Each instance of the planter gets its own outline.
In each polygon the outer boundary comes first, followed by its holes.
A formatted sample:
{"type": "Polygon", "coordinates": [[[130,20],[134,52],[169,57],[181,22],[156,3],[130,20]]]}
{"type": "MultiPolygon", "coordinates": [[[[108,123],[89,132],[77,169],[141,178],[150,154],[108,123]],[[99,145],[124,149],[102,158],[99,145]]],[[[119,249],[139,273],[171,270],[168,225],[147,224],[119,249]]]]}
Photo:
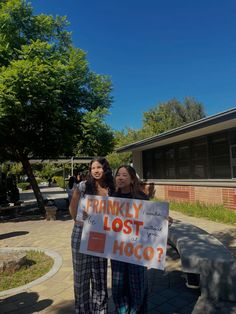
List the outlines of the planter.
{"type": "Polygon", "coordinates": [[[56,215],[57,207],[55,206],[45,206],[46,214],[46,220],[56,220],[56,215]]]}

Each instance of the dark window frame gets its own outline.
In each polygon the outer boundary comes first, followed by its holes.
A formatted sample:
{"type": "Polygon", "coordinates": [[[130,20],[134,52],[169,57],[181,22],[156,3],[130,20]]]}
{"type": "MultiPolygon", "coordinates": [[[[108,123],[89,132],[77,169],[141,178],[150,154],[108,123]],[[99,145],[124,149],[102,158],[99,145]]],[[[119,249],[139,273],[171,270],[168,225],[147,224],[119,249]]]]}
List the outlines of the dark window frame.
{"type": "Polygon", "coordinates": [[[143,175],[145,179],[211,179],[232,179],[231,172],[230,149],[230,145],[234,144],[234,142],[236,131],[236,127],[225,131],[217,132],[207,135],[198,137],[188,140],[143,151],[142,153],[143,159],[143,175]],[[211,140],[213,139],[221,138],[225,136],[226,139],[225,144],[226,150],[222,152],[217,150],[215,158],[211,151],[215,151],[211,140]],[[189,158],[183,159],[179,158],[179,147],[189,146],[189,158]],[[205,149],[203,147],[203,156],[194,157],[195,152],[194,148],[197,142],[201,143],[201,140],[205,149]],[[178,165],[185,161],[188,162],[189,174],[185,176],[182,176],[178,165]],[[174,151],[174,157],[168,161],[165,157],[166,152],[172,148],[174,151]],[[197,176],[197,172],[193,169],[202,164],[203,170],[203,176],[199,170],[199,176],[197,176]],[[172,165],[174,169],[174,175],[171,176],[167,174],[169,173],[172,165]],[[157,153],[162,155],[162,158],[158,159],[154,157],[157,153]],[[212,170],[212,166],[215,161],[216,168],[212,170]],[[152,161],[145,165],[147,158],[152,161]],[[153,173],[151,178],[146,172],[153,173]],[[221,159],[225,163],[222,167],[221,163],[221,159]]]}

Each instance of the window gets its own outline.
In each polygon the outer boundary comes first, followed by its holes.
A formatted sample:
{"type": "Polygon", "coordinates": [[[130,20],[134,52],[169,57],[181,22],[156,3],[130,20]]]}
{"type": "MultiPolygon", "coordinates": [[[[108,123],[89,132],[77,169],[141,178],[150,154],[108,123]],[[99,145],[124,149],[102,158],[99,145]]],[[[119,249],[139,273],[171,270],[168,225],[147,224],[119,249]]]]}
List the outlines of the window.
{"type": "Polygon", "coordinates": [[[143,152],[143,172],[144,178],[149,179],[153,178],[152,174],[153,172],[153,157],[152,150],[148,150],[143,152]]]}
{"type": "Polygon", "coordinates": [[[232,130],[230,133],[230,143],[231,145],[236,144],[236,130],[232,130]]]}
{"type": "Polygon", "coordinates": [[[177,173],[177,178],[182,179],[190,178],[191,177],[190,168],[190,143],[185,143],[176,147],[178,148],[176,149],[177,153],[177,159],[176,163],[177,173]]]}
{"type": "Polygon", "coordinates": [[[148,150],[143,152],[143,160],[144,178],[149,179],[212,179],[217,179],[232,178],[235,174],[236,170],[236,166],[232,169],[232,156],[230,160],[230,143],[235,145],[236,141],[236,133],[235,129],[229,132],[216,133],[212,135],[194,139],[187,141],[148,150]]]}
{"type": "Polygon", "coordinates": [[[231,170],[232,178],[236,178],[236,145],[232,145],[230,148],[231,154],[231,170]]]}
{"type": "Polygon", "coordinates": [[[154,165],[155,163],[154,170],[154,177],[157,178],[161,179],[164,178],[164,165],[163,150],[158,148],[154,150],[154,165]]]}
{"type": "Polygon", "coordinates": [[[231,178],[230,156],[228,134],[226,133],[220,133],[209,137],[209,152],[210,178],[219,178],[217,179],[226,178],[231,178]]]}
{"type": "Polygon", "coordinates": [[[203,179],[208,177],[207,172],[207,143],[206,138],[201,138],[203,139],[198,139],[193,141],[192,144],[192,177],[196,179],[203,179]]]}
{"type": "Polygon", "coordinates": [[[165,160],[165,178],[170,179],[172,179],[176,177],[175,166],[175,149],[172,147],[170,146],[166,148],[164,156],[165,160]]]}

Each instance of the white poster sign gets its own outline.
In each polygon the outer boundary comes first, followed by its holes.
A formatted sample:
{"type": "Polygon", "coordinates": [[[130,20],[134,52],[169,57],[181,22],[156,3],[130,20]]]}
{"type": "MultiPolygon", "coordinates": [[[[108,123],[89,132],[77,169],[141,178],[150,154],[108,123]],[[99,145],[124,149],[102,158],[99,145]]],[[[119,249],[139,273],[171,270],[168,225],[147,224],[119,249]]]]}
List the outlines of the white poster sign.
{"type": "Polygon", "coordinates": [[[166,250],[168,229],[169,204],[166,202],[158,202],[112,197],[106,197],[87,195],[81,200],[80,205],[88,214],[88,218],[85,220],[83,230],[80,248],[80,252],[91,255],[103,257],[126,262],[163,270],[165,265],[166,250]]]}

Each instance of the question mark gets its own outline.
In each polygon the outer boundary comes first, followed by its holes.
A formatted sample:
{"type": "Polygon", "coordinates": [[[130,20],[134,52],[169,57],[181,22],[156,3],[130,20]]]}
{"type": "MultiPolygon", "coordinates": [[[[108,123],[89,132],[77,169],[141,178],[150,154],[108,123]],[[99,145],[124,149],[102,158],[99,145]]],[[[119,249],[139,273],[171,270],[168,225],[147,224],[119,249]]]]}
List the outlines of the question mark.
{"type": "Polygon", "coordinates": [[[163,253],[163,249],[160,247],[157,248],[158,254],[158,262],[162,261],[161,260],[161,257],[163,253]]]}

